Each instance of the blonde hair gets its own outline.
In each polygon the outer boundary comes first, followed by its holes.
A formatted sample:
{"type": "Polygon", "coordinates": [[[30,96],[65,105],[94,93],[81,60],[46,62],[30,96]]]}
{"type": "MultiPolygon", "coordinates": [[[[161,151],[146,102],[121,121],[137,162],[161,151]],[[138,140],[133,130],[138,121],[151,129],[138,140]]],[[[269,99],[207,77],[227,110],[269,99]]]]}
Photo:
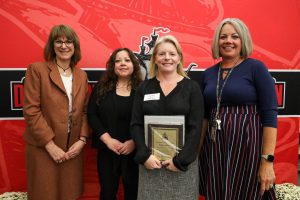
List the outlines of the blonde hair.
{"type": "Polygon", "coordinates": [[[183,69],[183,65],[184,61],[181,47],[179,43],[175,37],[171,35],[165,35],[167,36],[158,37],[160,38],[156,41],[150,61],[149,77],[152,78],[156,76],[158,72],[158,67],[155,62],[155,57],[156,57],[159,45],[163,43],[170,43],[174,45],[180,58],[180,62],[177,67],[177,73],[182,76],[187,77],[187,75],[184,71],[183,69]]]}
{"type": "Polygon", "coordinates": [[[218,25],[215,31],[212,43],[212,47],[211,47],[213,59],[217,59],[223,56],[220,54],[219,45],[218,45],[220,34],[222,29],[225,24],[229,24],[233,26],[235,30],[238,34],[241,40],[241,50],[240,55],[244,58],[245,58],[249,57],[253,50],[252,40],[248,29],[244,22],[237,18],[226,18],[218,25]]]}

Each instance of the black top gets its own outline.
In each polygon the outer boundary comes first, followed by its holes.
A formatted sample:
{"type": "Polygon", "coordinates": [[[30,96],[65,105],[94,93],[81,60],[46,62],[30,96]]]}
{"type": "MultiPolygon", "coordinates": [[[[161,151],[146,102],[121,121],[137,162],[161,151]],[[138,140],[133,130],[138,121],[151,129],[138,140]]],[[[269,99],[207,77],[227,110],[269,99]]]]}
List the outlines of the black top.
{"type": "Polygon", "coordinates": [[[131,139],[130,132],[129,133],[131,116],[132,104],[132,98],[129,96],[120,96],[116,94],[116,111],[117,125],[116,129],[117,131],[117,135],[116,133],[117,138],[120,142],[124,142],[127,140],[131,139]]]}
{"type": "Polygon", "coordinates": [[[129,131],[130,125],[131,113],[133,101],[134,91],[132,90],[129,97],[117,96],[115,90],[108,93],[102,101],[101,99],[100,106],[96,104],[97,95],[96,97],[96,88],[100,86],[97,84],[93,89],[89,100],[88,109],[88,118],[89,124],[93,131],[92,138],[92,147],[99,148],[106,148],[106,146],[99,138],[103,133],[108,132],[112,138],[118,139],[121,143],[132,138],[129,131]]]}
{"type": "Polygon", "coordinates": [[[188,165],[195,160],[198,153],[198,147],[200,139],[200,132],[203,116],[204,115],[203,100],[202,94],[199,86],[195,81],[185,78],[182,81],[178,82],[176,87],[165,97],[159,82],[156,78],[152,78],[152,79],[144,81],[137,90],[135,98],[132,112],[131,131],[132,137],[136,143],[137,151],[135,158],[135,161],[142,164],[148,159],[152,152],[147,147],[145,143],[144,126],[144,115],[185,115],[185,142],[184,146],[178,155],[173,158],[174,165],[179,169],[183,171],[187,170],[188,165]],[[157,94],[158,92],[160,96],[158,100],[150,100],[144,101],[144,96],[148,94],[157,94]]]}

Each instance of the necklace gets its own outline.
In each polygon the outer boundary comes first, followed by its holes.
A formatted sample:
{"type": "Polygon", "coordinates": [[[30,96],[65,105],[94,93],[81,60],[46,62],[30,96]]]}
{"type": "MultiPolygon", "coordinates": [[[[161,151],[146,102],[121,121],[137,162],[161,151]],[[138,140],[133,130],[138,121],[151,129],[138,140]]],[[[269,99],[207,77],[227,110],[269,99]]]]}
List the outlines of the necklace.
{"type": "Polygon", "coordinates": [[[223,68],[222,71],[222,76],[224,80],[225,78],[228,74],[231,69],[232,68],[223,68]]]}
{"type": "Polygon", "coordinates": [[[220,89],[221,68],[221,61],[218,68],[218,73],[216,91],[216,101],[217,99],[216,111],[215,115],[210,125],[210,138],[214,141],[215,141],[216,133],[221,130],[221,122],[219,114],[219,112],[221,101],[223,90],[234,68],[237,66],[240,59],[239,57],[234,63],[232,68],[229,69],[228,73],[225,78],[225,79],[223,84],[220,89]]]}
{"type": "Polygon", "coordinates": [[[66,70],[69,70],[67,69],[72,68],[70,66],[66,68],[61,67],[57,62],[56,60],[56,65],[63,70],[63,74],[66,75],[66,70]]]}

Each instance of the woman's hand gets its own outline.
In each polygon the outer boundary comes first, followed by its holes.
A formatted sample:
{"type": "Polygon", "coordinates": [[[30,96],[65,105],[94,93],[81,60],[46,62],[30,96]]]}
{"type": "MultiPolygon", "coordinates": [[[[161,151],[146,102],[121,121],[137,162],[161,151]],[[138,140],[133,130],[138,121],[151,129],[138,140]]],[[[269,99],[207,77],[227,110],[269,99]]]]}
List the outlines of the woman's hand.
{"type": "Polygon", "coordinates": [[[169,159],[167,160],[166,160],[162,162],[162,166],[165,166],[166,168],[167,169],[174,172],[178,172],[179,171],[178,168],[177,169],[173,162],[173,159],[169,159]]]}
{"type": "Polygon", "coordinates": [[[73,144],[68,150],[66,153],[66,159],[68,160],[73,158],[80,154],[83,148],[86,143],[86,142],[83,141],[83,140],[79,140],[73,144]]]}
{"type": "MultiPolygon", "coordinates": [[[[275,175],[273,167],[273,162],[270,162],[263,158],[261,158],[261,161],[259,170],[258,175],[258,179],[260,182],[260,195],[264,195],[265,190],[268,190],[273,187],[273,185],[275,182],[275,175]]],[[[274,155],[275,146],[276,146],[277,129],[272,127],[263,127],[263,139],[262,150],[262,154],[269,155],[274,155]]]]}
{"type": "Polygon", "coordinates": [[[118,140],[113,138],[108,134],[110,133],[105,133],[100,136],[100,140],[101,140],[105,143],[107,147],[118,155],[120,155],[120,152],[119,152],[122,146],[122,143],[118,140]]]}
{"type": "Polygon", "coordinates": [[[121,154],[126,155],[130,154],[135,148],[135,144],[133,140],[128,140],[124,142],[121,147],[119,151],[121,154]]]}
{"type": "Polygon", "coordinates": [[[260,165],[259,171],[258,174],[258,179],[261,185],[260,186],[260,195],[262,196],[266,190],[268,190],[273,187],[273,185],[275,182],[275,175],[273,167],[273,163],[271,162],[269,162],[262,158],[260,165]]]}
{"type": "Polygon", "coordinates": [[[56,163],[61,163],[66,160],[67,160],[66,155],[66,153],[51,140],[51,141],[46,144],[45,147],[45,148],[49,154],[56,163]]]}
{"type": "Polygon", "coordinates": [[[106,142],[108,143],[105,143],[109,149],[116,153],[118,155],[120,155],[120,152],[119,151],[122,145],[122,143],[116,139],[111,138],[106,142]]]}
{"type": "Polygon", "coordinates": [[[145,161],[144,166],[148,169],[152,169],[150,170],[156,169],[160,169],[162,166],[160,160],[157,159],[154,155],[150,155],[150,156],[146,162],[145,161]]]}

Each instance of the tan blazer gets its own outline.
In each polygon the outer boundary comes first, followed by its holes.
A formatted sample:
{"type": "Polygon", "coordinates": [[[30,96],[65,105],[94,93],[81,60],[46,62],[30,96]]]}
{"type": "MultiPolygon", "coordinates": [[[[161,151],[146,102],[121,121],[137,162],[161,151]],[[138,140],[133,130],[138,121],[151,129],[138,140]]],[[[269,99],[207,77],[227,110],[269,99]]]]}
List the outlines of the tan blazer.
{"type": "Polygon", "coordinates": [[[82,176],[83,172],[82,161],[82,154],[61,164],[55,163],[44,147],[51,139],[61,148],[65,151],[82,136],[88,136],[88,129],[86,112],[88,99],[88,85],[86,73],[77,67],[73,67],[72,104],[72,130],[68,139],[68,111],[69,101],[62,81],[58,70],[54,62],[39,62],[31,65],[27,69],[25,78],[23,114],[26,121],[26,129],[24,134],[24,138],[26,142],[26,163],[27,161],[28,193],[31,199],[56,199],[75,199],[83,192],[83,183],[82,176]],[[45,183],[47,183],[47,187],[45,189],[45,183]],[[67,191],[63,191],[65,186],[67,191]],[[47,176],[43,175],[48,172],[47,176]]]}

